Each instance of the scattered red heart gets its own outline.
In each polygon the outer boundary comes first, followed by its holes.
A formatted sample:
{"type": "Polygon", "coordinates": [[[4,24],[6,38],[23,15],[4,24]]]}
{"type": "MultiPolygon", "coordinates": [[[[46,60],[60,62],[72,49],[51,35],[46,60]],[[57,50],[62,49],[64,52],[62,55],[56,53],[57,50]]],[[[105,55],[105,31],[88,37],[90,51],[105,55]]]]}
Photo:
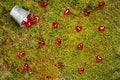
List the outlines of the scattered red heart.
{"type": "Polygon", "coordinates": [[[83,43],[79,43],[77,46],[78,51],[79,50],[82,50],[83,48],[83,43]]]}
{"type": "Polygon", "coordinates": [[[53,28],[58,28],[59,24],[58,22],[55,22],[52,24],[53,28]]]}
{"type": "Polygon", "coordinates": [[[99,28],[98,28],[101,33],[105,31],[105,26],[99,26],[99,28]]]}
{"type": "Polygon", "coordinates": [[[45,43],[42,39],[39,43],[39,47],[42,48],[43,48],[44,45],[45,47],[45,43]]]}
{"type": "Polygon", "coordinates": [[[55,46],[60,46],[61,44],[61,39],[57,39],[55,43],[57,45],[55,46]]]}
{"type": "Polygon", "coordinates": [[[18,56],[19,58],[23,58],[25,55],[25,51],[21,51],[18,56]]]}
{"type": "Polygon", "coordinates": [[[79,74],[83,74],[84,73],[84,69],[85,68],[82,67],[78,68],[78,72],[79,74]]]}
{"type": "Polygon", "coordinates": [[[101,62],[102,61],[102,57],[98,55],[96,57],[96,62],[101,62]]]}
{"type": "Polygon", "coordinates": [[[82,26],[76,26],[76,28],[75,28],[77,32],[80,32],[82,30],[82,26]]]}
{"type": "Polygon", "coordinates": [[[90,11],[89,10],[84,12],[84,16],[89,16],[90,15],[90,11]]]}
{"type": "Polygon", "coordinates": [[[105,6],[105,2],[103,1],[99,3],[99,6],[102,10],[105,6]]]}
{"type": "Polygon", "coordinates": [[[45,1],[41,3],[41,7],[46,8],[48,6],[48,2],[45,1]]]}
{"type": "Polygon", "coordinates": [[[64,11],[64,15],[70,15],[70,13],[71,13],[69,9],[67,9],[64,11]]]}
{"type": "Polygon", "coordinates": [[[31,24],[33,25],[39,21],[39,17],[35,16],[33,19],[32,21],[31,19],[31,24]]]}
{"type": "Polygon", "coordinates": [[[59,68],[63,67],[63,63],[61,62],[59,62],[54,65],[58,68],[59,68]]]}
{"type": "Polygon", "coordinates": [[[23,68],[23,71],[26,72],[29,70],[29,65],[27,64],[25,64],[23,68]]]}

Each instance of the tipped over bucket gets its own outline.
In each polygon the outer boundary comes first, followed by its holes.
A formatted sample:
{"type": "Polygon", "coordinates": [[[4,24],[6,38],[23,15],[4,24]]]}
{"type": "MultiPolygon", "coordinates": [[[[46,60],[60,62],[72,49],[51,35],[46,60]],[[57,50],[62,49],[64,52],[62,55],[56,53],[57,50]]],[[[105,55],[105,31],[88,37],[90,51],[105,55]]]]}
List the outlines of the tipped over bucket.
{"type": "Polygon", "coordinates": [[[11,17],[20,25],[20,27],[24,26],[22,25],[22,21],[27,21],[27,16],[32,13],[30,13],[30,12],[25,10],[22,8],[21,8],[17,5],[13,7],[10,13],[11,17]]]}

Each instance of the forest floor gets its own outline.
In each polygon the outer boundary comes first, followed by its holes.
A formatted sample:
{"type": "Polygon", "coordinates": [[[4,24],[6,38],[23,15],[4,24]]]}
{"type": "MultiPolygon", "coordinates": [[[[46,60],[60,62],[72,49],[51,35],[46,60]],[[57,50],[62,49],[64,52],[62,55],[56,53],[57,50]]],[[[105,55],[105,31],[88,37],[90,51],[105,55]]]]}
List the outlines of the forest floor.
{"type": "Polygon", "coordinates": [[[0,0],[0,80],[120,80],[120,0],[104,0],[106,6],[102,9],[99,8],[99,4],[102,0],[45,0],[48,4],[47,8],[42,8],[40,4],[41,4],[42,0],[0,0]],[[23,8],[33,13],[33,16],[39,16],[39,22],[34,25],[28,29],[25,27],[21,27],[11,18],[10,13],[11,9],[16,5],[18,5],[23,8]],[[23,70],[24,63],[29,65],[29,69],[26,73],[23,70]],[[25,51],[25,56],[22,58],[17,57],[21,51],[25,51]],[[45,45],[41,49],[39,46],[39,41],[44,41],[45,45]],[[53,28],[52,24],[55,22],[59,22],[58,28],[53,28]],[[99,26],[104,26],[105,28],[104,32],[101,32],[98,30],[99,26]],[[80,50],[78,50],[77,46],[79,43],[83,43],[83,48],[80,50]],[[56,46],[56,40],[58,39],[62,40],[60,46],[56,46]],[[84,12],[87,10],[91,11],[89,16],[84,16],[84,12]],[[76,26],[82,26],[82,30],[79,32],[76,31],[76,26]],[[99,56],[103,59],[99,62],[96,62],[96,56],[100,55],[99,56]],[[71,10],[69,15],[65,15],[64,12],[67,9],[71,10]],[[78,72],[78,68],[83,68],[82,73],[78,72]],[[54,66],[60,62],[63,66],[54,66]]]}

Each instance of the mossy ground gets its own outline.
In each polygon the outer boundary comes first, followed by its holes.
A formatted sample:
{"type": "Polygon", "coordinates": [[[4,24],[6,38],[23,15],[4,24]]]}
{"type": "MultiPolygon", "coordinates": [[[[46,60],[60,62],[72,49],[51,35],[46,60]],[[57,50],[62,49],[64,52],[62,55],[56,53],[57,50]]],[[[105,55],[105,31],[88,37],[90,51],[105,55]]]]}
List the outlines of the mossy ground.
{"type": "Polygon", "coordinates": [[[48,0],[48,4],[47,8],[41,8],[39,4],[40,4],[41,0],[1,0],[0,3],[0,79],[3,80],[120,80],[120,24],[120,0],[105,0],[106,5],[104,9],[98,9],[98,3],[104,0],[48,0]],[[10,11],[16,4],[34,13],[34,16],[39,16],[40,21],[29,29],[27,29],[24,27],[21,28],[10,16],[9,13],[10,11]],[[22,68],[25,63],[29,64],[30,68],[29,72],[25,73],[22,72],[22,68]],[[59,47],[55,47],[55,41],[57,38],[61,38],[63,44],[59,47]],[[46,45],[41,50],[39,47],[38,42],[42,39],[44,39],[46,45]],[[25,58],[19,59],[18,55],[21,50],[25,50],[26,54],[25,58]],[[81,42],[84,44],[84,49],[80,51],[76,49],[77,44],[81,42]],[[58,70],[54,65],[58,62],[62,62],[65,66],[58,70]],[[104,33],[100,33],[97,28],[102,25],[107,27],[104,33]],[[95,63],[96,55],[102,56],[103,60],[101,63],[95,63]],[[63,13],[66,8],[70,8],[71,14],[68,16],[63,15],[63,13]],[[79,33],[74,30],[77,25],[83,26],[83,30],[79,33]],[[59,22],[59,26],[56,30],[52,28],[52,23],[56,21],[59,22]],[[84,17],[84,10],[90,10],[92,11],[89,17],[84,17]],[[78,74],[78,68],[83,66],[85,70],[84,74],[78,74]]]}

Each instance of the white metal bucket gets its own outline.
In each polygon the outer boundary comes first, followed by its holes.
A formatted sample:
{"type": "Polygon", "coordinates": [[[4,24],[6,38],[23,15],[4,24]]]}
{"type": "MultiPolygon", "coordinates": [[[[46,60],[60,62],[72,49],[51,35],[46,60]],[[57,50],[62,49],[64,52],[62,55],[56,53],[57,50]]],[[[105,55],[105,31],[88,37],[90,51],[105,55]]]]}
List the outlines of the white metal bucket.
{"type": "Polygon", "coordinates": [[[23,20],[26,21],[27,21],[27,16],[32,13],[30,13],[30,12],[25,10],[22,8],[21,8],[17,5],[13,7],[10,13],[11,17],[20,25],[20,27],[24,26],[21,24],[23,20]]]}

